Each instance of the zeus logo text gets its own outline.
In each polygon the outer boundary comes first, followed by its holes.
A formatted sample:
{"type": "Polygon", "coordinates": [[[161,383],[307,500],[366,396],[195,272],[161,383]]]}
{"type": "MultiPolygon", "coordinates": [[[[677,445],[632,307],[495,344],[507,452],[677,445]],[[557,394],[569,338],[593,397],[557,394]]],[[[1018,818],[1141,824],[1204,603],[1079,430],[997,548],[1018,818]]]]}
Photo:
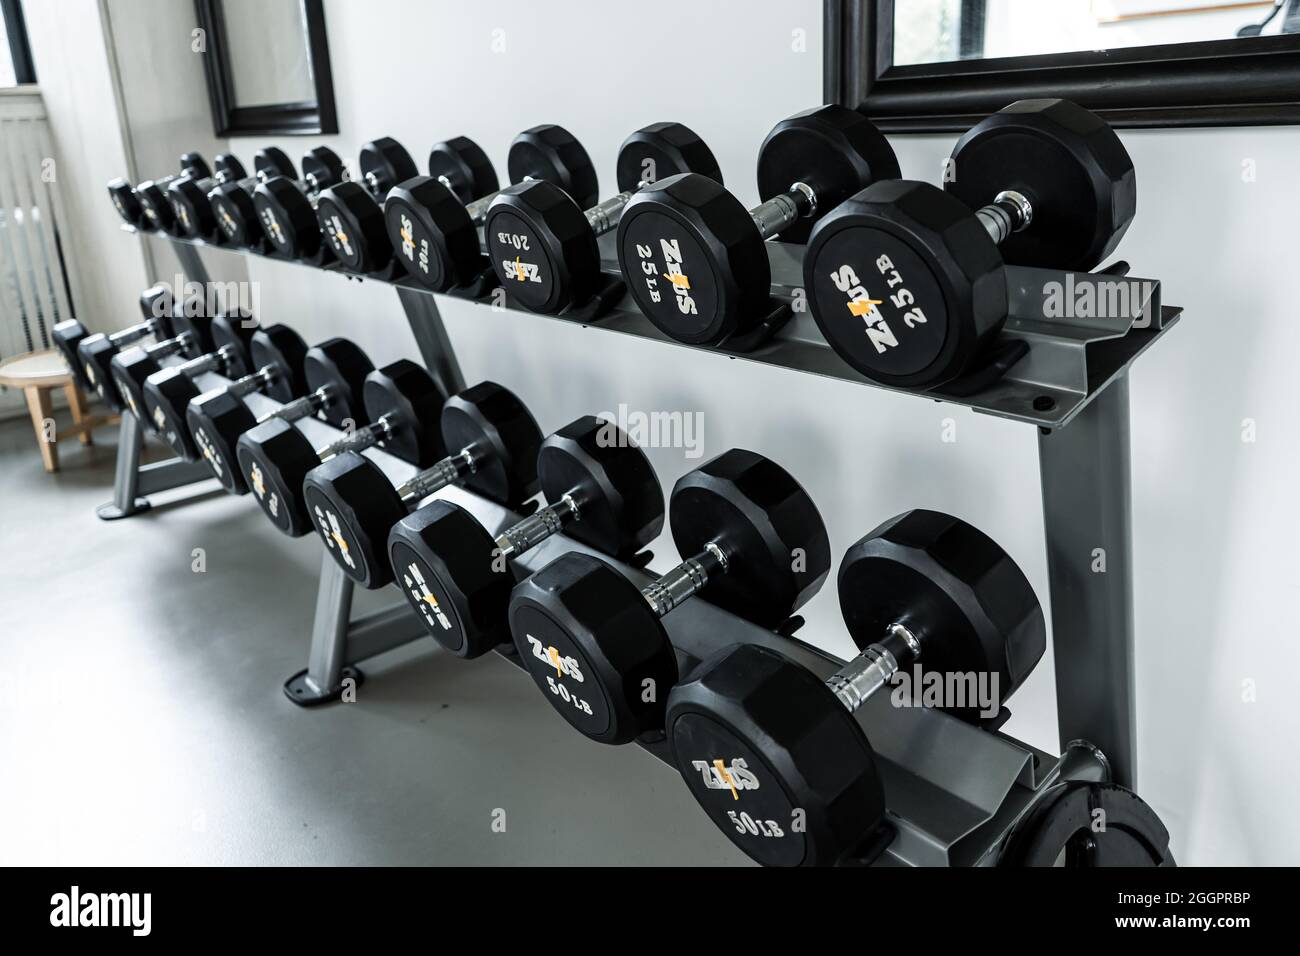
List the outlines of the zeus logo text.
{"type": "Polygon", "coordinates": [[[151,931],[151,893],[82,893],[77,885],[73,885],[68,893],[56,893],[51,898],[50,924],[54,927],[130,927],[134,936],[149,936],[151,931]]]}
{"type": "Polygon", "coordinates": [[[880,300],[873,300],[851,265],[844,264],[829,275],[836,289],[848,296],[847,306],[850,314],[863,320],[869,340],[876,349],[878,354],[883,353],[889,348],[896,347],[900,344],[876,306],[880,300]]]}
{"type": "Polygon", "coordinates": [[[734,758],[728,763],[720,759],[714,760],[693,760],[692,765],[701,775],[706,789],[727,791],[756,790],[760,788],[759,778],[748,768],[745,758],[734,758]]]}
{"type": "Polygon", "coordinates": [[[665,262],[665,272],[676,295],[676,302],[679,310],[684,316],[697,314],[696,302],[690,294],[690,285],[689,280],[682,270],[682,256],[678,240],[660,240],[665,262]]]}
{"type": "Polygon", "coordinates": [[[542,280],[539,268],[537,264],[521,262],[518,258],[503,260],[503,271],[506,277],[515,281],[540,283],[542,280]]]}
{"type": "Polygon", "coordinates": [[[561,657],[556,649],[545,645],[531,635],[526,635],[534,657],[560,672],[563,676],[567,676],[581,684],[584,680],[579,663],[574,657],[561,657]]]}

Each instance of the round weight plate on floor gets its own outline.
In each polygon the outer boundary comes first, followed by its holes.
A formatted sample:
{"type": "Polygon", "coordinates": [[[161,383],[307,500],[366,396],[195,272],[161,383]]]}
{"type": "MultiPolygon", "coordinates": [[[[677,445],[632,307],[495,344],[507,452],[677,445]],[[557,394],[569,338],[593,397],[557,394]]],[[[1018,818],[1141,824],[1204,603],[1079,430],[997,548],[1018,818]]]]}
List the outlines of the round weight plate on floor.
{"type": "Polygon", "coordinates": [[[1168,831],[1153,810],[1133,792],[1117,784],[1073,782],[1053,787],[1014,829],[1002,854],[1000,865],[1034,867],[1147,867],[1176,865],[1170,851],[1168,831]]]}

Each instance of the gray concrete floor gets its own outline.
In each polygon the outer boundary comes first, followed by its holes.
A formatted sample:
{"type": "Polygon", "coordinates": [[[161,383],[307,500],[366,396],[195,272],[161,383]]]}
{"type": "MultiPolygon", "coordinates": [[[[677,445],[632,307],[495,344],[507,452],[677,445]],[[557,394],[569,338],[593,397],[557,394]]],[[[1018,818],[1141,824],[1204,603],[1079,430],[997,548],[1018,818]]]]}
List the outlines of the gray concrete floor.
{"type": "MultiPolygon", "coordinates": [[[[288,703],[280,689],[285,678],[305,666],[320,552],[314,538],[291,540],[278,535],[250,500],[225,496],[214,482],[159,496],[152,512],[112,524],[96,520],[93,507],[111,497],[116,430],[100,430],[95,447],[63,446],[61,473],[44,474],[28,422],[0,422],[0,544],[0,819],[5,821],[0,863],[66,865],[220,864],[719,865],[744,859],[699,811],[676,773],[636,747],[613,748],[587,741],[568,727],[519,670],[495,656],[463,663],[425,640],[370,661],[356,703],[305,710],[288,703]],[[195,548],[205,551],[206,571],[193,571],[195,548]],[[492,830],[504,811],[505,832],[492,830]]],[[[360,613],[400,599],[393,590],[359,598],[360,613]]]]}

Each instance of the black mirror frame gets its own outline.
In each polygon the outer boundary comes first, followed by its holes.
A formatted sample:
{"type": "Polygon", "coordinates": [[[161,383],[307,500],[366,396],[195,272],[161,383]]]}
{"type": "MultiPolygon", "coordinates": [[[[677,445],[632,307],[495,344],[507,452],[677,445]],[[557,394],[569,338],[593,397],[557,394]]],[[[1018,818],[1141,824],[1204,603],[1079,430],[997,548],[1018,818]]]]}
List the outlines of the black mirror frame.
{"type": "Polygon", "coordinates": [[[824,93],[826,101],[856,106],[887,132],[943,132],[963,130],[1018,98],[1067,97],[1098,113],[1118,128],[1300,125],[1300,35],[1246,38],[1101,51],[893,66],[893,0],[824,0],[824,93]]]}
{"type": "Polygon", "coordinates": [[[221,0],[195,0],[198,25],[205,33],[207,45],[204,62],[215,136],[219,138],[274,135],[330,135],[338,133],[331,69],[322,0],[301,0],[305,21],[308,50],[315,89],[315,100],[243,107],[236,106],[221,0]]]}

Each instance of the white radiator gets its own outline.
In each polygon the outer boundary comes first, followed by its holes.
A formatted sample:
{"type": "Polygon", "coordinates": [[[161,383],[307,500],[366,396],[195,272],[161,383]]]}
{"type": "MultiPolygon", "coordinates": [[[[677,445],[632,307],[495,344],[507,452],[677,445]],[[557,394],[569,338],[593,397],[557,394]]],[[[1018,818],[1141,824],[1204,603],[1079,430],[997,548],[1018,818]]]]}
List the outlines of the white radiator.
{"type": "MultiPolygon", "coordinates": [[[[57,168],[44,106],[38,88],[29,86],[0,90],[0,359],[51,347],[50,330],[57,322],[73,316],[68,275],[74,264],[68,261],[69,247],[59,236],[68,226],[58,188],[57,168]]],[[[0,389],[0,413],[22,402],[22,397],[0,389]]]]}

